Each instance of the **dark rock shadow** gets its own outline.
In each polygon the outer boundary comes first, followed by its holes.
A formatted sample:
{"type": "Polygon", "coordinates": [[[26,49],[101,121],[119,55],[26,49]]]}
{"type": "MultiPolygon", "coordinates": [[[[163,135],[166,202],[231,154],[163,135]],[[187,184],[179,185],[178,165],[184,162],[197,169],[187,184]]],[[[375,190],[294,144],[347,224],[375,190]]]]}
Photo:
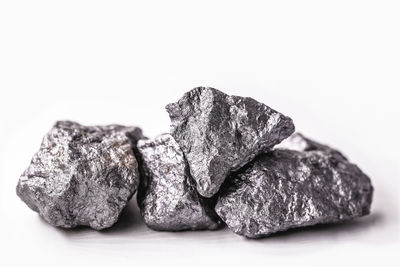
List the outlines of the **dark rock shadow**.
{"type": "MultiPolygon", "coordinates": [[[[364,217],[341,223],[333,224],[324,224],[292,229],[286,231],[273,234],[269,236],[257,239],[250,239],[236,235],[223,225],[218,230],[208,231],[182,231],[178,232],[156,231],[149,229],[144,223],[134,197],[128,204],[121,214],[119,221],[112,227],[101,231],[97,231],[85,226],[80,226],[72,229],[56,228],[49,225],[42,219],[41,220],[64,237],[78,241],[83,240],[90,242],[94,242],[99,239],[112,238],[121,242],[129,242],[141,239],[150,241],[154,238],[158,240],[163,239],[167,241],[176,240],[196,240],[214,243],[221,243],[239,241],[255,244],[285,244],[286,242],[297,243],[314,243],[323,242],[331,240],[350,239],[352,238],[359,239],[360,235],[369,231],[372,229],[385,227],[386,219],[382,212],[378,211],[364,217]]],[[[397,241],[398,237],[394,234],[392,237],[383,236],[377,240],[373,240],[374,243],[389,243],[397,241]]],[[[366,241],[361,238],[361,242],[366,241]]],[[[367,239],[367,243],[371,240],[367,239]]]]}
{"type": "Polygon", "coordinates": [[[123,234],[139,230],[139,228],[145,227],[145,225],[139,210],[136,199],[136,194],[121,213],[119,220],[111,227],[100,231],[100,233],[108,235],[115,234],[123,234]]]}
{"type": "MultiPolygon", "coordinates": [[[[384,227],[385,221],[385,217],[382,213],[376,212],[364,217],[340,223],[324,224],[290,229],[286,231],[273,234],[269,236],[257,239],[245,239],[251,242],[258,242],[260,241],[264,243],[280,241],[289,241],[294,242],[298,239],[311,241],[326,240],[332,238],[339,238],[345,236],[356,235],[370,230],[377,227],[384,227]]],[[[391,240],[380,240],[385,242],[391,240]]]]}

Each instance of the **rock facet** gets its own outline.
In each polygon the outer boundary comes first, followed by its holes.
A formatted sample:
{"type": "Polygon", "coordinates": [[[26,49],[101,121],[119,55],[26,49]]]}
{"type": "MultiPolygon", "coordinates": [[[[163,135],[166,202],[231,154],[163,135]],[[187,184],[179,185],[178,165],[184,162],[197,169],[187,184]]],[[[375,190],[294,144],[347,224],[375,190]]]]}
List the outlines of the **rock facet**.
{"type": "Polygon", "coordinates": [[[195,183],[189,172],[189,168],[182,152],[179,146],[170,134],[164,134],[152,140],[140,140],[137,147],[141,164],[141,181],[138,192],[138,203],[145,222],[149,227],[156,230],[171,231],[213,229],[218,228],[220,221],[213,208],[212,201],[202,198],[197,192],[195,188],[195,183]]]}
{"type": "Polygon", "coordinates": [[[298,151],[302,152],[309,151],[323,151],[329,153],[336,154],[346,159],[346,158],[342,153],[335,149],[323,144],[321,144],[306,137],[303,134],[296,132],[286,139],[284,140],[279,144],[275,146],[275,148],[280,149],[285,149],[298,151]]]}
{"type": "Polygon", "coordinates": [[[198,87],[186,93],[178,102],[167,105],[166,108],[172,121],[171,134],[179,144],[188,161],[191,174],[196,182],[197,192],[206,197],[211,197],[218,191],[228,174],[240,168],[253,159],[256,155],[269,150],[274,146],[293,133],[294,127],[292,120],[267,106],[251,98],[227,95],[216,89],[203,87],[198,87]]]}
{"type": "Polygon", "coordinates": [[[251,238],[256,238],[292,228],[325,223],[334,223],[369,214],[373,191],[370,179],[355,165],[349,162],[340,152],[306,138],[301,135],[295,135],[286,142],[282,147],[290,147],[298,150],[291,150],[280,148],[268,153],[260,155],[253,161],[231,176],[223,186],[215,208],[216,212],[227,225],[236,233],[251,238]]]}
{"type": "Polygon", "coordinates": [[[123,208],[136,190],[139,183],[138,164],[134,155],[132,147],[138,140],[143,137],[140,129],[135,127],[126,127],[118,125],[98,126],[83,126],[77,123],[69,121],[58,121],[44,138],[39,150],[34,156],[30,165],[21,176],[17,186],[17,194],[31,209],[37,212],[49,223],[55,226],[70,228],[80,225],[86,225],[98,230],[112,226],[117,220],[123,208]]]}

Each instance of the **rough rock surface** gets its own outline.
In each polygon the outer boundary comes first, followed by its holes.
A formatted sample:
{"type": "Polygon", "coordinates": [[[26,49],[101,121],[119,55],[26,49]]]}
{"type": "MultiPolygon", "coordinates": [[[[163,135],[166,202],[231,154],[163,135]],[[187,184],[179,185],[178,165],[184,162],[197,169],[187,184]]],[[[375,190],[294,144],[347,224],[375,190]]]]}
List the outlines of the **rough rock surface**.
{"type": "Polygon", "coordinates": [[[31,209],[37,212],[49,223],[55,226],[69,228],[81,225],[87,225],[98,230],[112,226],[117,220],[122,210],[137,188],[139,181],[138,165],[133,152],[132,147],[142,135],[141,130],[135,127],[126,127],[117,125],[101,126],[83,126],[77,123],[69,121],[58,121],[43,139],[40,149],[34,156],[30,165],[22,175],[17,186],[17,194],[31,209]]]}
{"type": "Polygon", "coordinates": [[[172,121],[171,132],[183,151],[189,164],[191,174],[196,182],[197,192],[206,197],[211,197],[217,192],[229,173],[242,167],[260,153],[267,151],[293,133],[294,127],[291,119],[261,103],[251,98],[227,95],[213,88],[198,87],[186,93],[178,102],[167,105],[166,108],[172,121]]]}
{"type": "Polygon", "coordinates": [[[296,132],[286,139],[284,140],[279,144],[274,147],[277,149],[283,149],[294,150],[303,152],[307,151],[311,151],[315,150],[324,151],[328,153],[335,153],[341,156],[346,159],[346,157],[340,152],[339,151],[328,146],[317,142],[305,137],[304,135],[298,132],[296,132]]]}
{"type": "Polygon", "coordinates": [[[334,223],[369,214],[373,190],[370,179],[355,165],[350,163],[337,151],[305,138],[300,135],[296,135],[289,139],[294,143],[285,145],[299,150],[276,149],[272,152],[262,154],[228,179],[221,189],[215,209],[217,213],[226,224],[236,233],[251,238],[256,238],[264,236],[291,228],[324,223],[334,223]]]}
{"type": "Polygon", "coordinates": [[[195,188],[195,183],[190,175],[187,163],[181,150],[176,142],[171,135],[166,134],[160,136],[153,140],[140,140],[137,147],[141,164],[141,181],[138,192],[138,203],[145,222],[150,228],[157,230],[174,231],[187,230],[214,229],[218,228],[220,221],[213,208],[212,201],[202,198],[197,192],[195,188]]]}

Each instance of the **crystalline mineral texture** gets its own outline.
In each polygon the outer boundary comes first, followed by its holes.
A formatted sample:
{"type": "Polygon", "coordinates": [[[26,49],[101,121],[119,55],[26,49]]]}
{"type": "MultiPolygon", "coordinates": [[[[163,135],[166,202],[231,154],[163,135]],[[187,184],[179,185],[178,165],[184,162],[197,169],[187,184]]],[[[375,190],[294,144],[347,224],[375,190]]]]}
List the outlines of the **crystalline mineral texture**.
{"type": "Polygon", "coordinates": [[[370,179],[355,165],[349,162],[340,152],[306,138],[299,134],[295,134],[274,151],[260,155],[253,161],[231,176],[223,186],[215,208],[216,212],[232,231],[250,238],[256,238],[292,228],[327,223],[334,223],[369,214],[373,191],[370,179]],[[296,149],[291,151],[282,147],[296,149]]]}
{"type": "Polygon", "coordinates": [[[141,130],[135,127],[126,127],[117,125],[99,126],[83,126],[77,123],[69,121],[58,121],[43,139],[40,149],[34,156],[30,165],[22,175],[17,186],[17,194],[31,209],[37,212],[49,223],[55,226],[70,228],[80,225],[86,225],[98,230],[112,226],[117,220],[122,210],[137,188],[139,181],[138,163],[134,155],[132,147],[142,135],[141,130]]]}
{"type": "Polygon", "coordinates": [[[326,145],[321,144],[306,137],[300,133],[296,132],[276,146],[275,147],[275,148],[280,149],[284,149],[300,151],[300,152],[317,150],[322,151],[329,153],[336,154],[346,159],[346,158],[341,152],[326,145]]]}
{"type": "Polygon", "coordinates": [[[171,231],[190,230],[213,229],[218,228],[220,221],[213,208],[212,201],[202,198],[197,192],[195,188],[195,183],[190,174],[188,166],[180,147],[170,134],[166,134],[160,136],[153,140],[139,140],[137,147],[141,164],[141,181],[138,192],[138,202],[144,222],[151,228],[157,230],[171,231]]]}
{"type": "Polygon", "coordinates": [[[228,174],[242,167],[260,153],[267,151],[293,133],[294,127],[292,120],[288,117],[251,98],[227,95],[213,88],[198,87],[186,93],[178,102],[167,105],[166,108],[172,121],[171,134],[179,144],[185,155],[189,165],[191,174],[196,182],[197,192],[206,197],[211,197],[218,191],[228,174]]]}

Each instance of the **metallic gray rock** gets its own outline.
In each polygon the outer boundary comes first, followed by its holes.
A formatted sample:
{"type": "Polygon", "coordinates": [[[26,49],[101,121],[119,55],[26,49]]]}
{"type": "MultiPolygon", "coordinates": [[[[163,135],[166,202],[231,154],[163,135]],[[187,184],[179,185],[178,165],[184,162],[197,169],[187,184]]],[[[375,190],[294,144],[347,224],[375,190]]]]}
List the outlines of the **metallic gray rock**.
{"type": "Polygon", "coordinates": [[[253,159],[256,155],[269,150],[294,132],[294,126],[291,119],[253,99],[236,96],[230,96],[212,88],[199,87],[187,92],[178,102],[167,105],[166,108],[172,121],[171,132],[183,151],[189,164],[191,174],[196,182],[197,192],[206,197],[211,197],[217,192],[229,173],[238,169],[253,159]]]}
{"type": "Polygon", "coordinates": [[[112,226],[117,220],[122,210],[136,190],[139,183],[138,164],[134,155],[132,147],[142,135],[141,129],[134,127],[126,127],[117,125],[101,126],[83,126],[77,123],[69,121],[58,121],[43,139],[40,149],[34,156],[30,165],[22,175],[17,186],[17,194],[31,209],[37,212],[49,223],[55,226],[69,228],[81,225],[87,225],[98,230],[112,226]]]}
{"type": "Polygon", "coordinates": [[[223,186],[215,208],[216,212],[232,231],[250,238],[256,238],[292,228],[317,224],[338,222],[369,214],[373,191],[370,179],[355,165],[346,160],[340,153],[325,146],[304,138],[300,134],[289,140],[297,140],[289,146],[298,148],[298,150],[277,149],[273,151],[259,156],[253,161],[231,176],[223,186]],[[304,146],[298,146],[298,141],[304,146]]]}
{"type": "Polygon", "coordinates": [[[137,147],[139,153],[138,157],[141,162],[141,181],[138,192],[138,203],[145,222],[149,227],[156,230],[173,231],[187,230],[214,229],[218,228],[220,220],[213,209],[213,204],[211,200],[207,200],[203,198],[196,192],[195,183],[190,175],[188,166],[184,157],[183,153],[178,145],[171,135],[166,134],[160,136],[153,140],[139,140],[137,147]]]}
{"type": "Polygon", "coordinates": [[[341,152],[326,145],[321,144],[306,137],[300,133],[296,132],[286,139],[284,140],[279,144],[274,147],[277,149],[284,149],[300,151],[302,152],[307,151],[311,151],[315,150],[324,151],[328,153],[333,153],[337,154],[345,159],[347,158],[341,153],[341,152]]]}

